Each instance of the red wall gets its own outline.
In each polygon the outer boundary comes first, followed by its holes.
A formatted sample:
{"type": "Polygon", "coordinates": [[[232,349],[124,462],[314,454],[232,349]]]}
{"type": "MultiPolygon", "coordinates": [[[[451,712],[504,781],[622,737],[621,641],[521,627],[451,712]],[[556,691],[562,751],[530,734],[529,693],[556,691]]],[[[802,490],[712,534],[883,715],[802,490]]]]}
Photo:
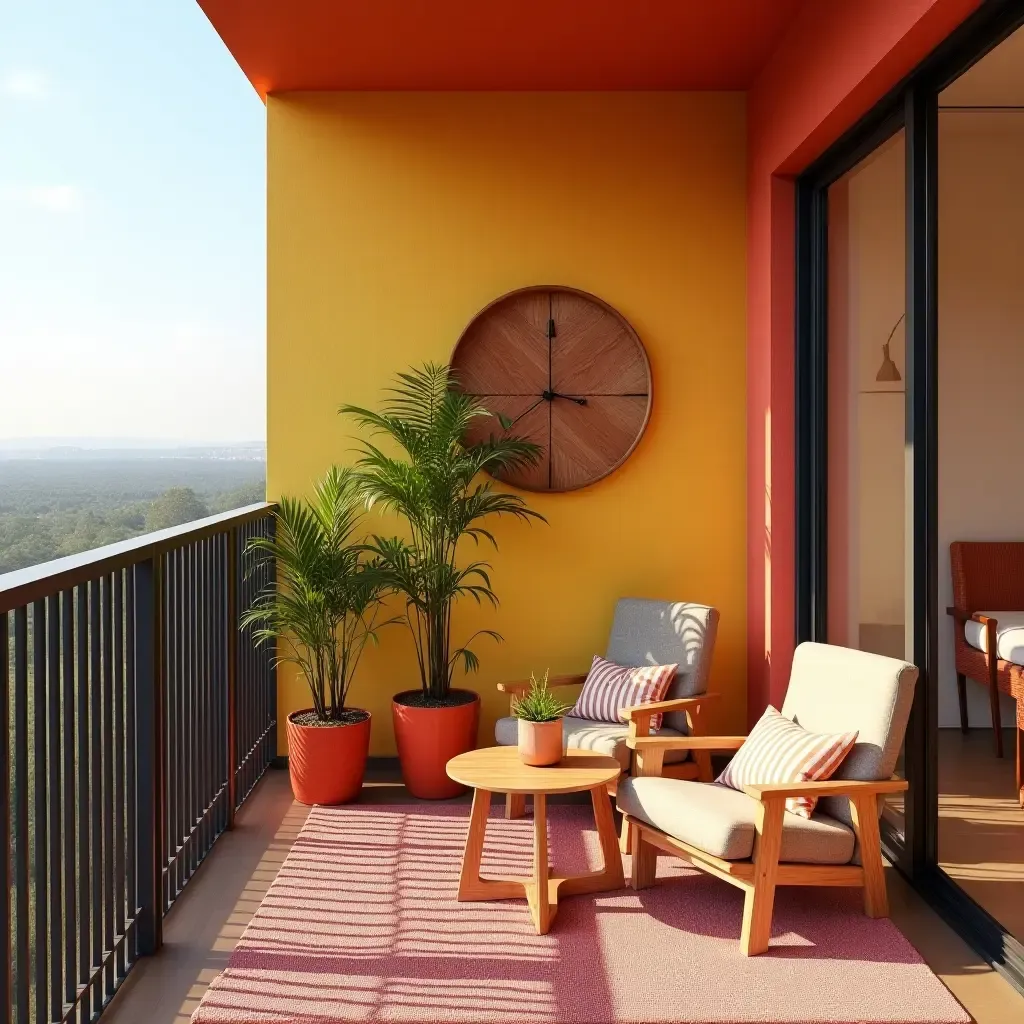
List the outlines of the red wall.
{"type": "Polygon", "coordinates": [[[748,94],[750,168],[748,259],[748,717],[755,719],[769,701],[778,705],[785,693],[794,642],[794,402],[793,369],[794,313],[794,177],[916,65],[981,3],[975,0],[807,0],[748,94]]]}

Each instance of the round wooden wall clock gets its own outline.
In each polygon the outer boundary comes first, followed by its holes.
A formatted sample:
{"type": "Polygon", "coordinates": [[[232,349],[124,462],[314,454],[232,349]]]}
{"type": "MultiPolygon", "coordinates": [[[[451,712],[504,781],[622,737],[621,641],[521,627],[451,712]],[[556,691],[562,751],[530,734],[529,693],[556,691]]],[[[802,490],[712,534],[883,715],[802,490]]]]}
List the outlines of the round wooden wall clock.
{"type": "Polygon", "coordinates": [[[637,446],[649,419],[652,393],[650,364],[641,341],[627,321],[611,307],[592,295],[571,288],[538,286],[517,290],[492,302],[473,319],[458,342],[451,363],[461,390],[479,397],[492,416],[477,420],[470,441],[506,432],[536,442],[544,449],[538,465],[502,478],[504,482],[531,491],[566,491],[584,487],[608,475],[623,463],[637,446]],[[505,417],[512,425],[504,428],[498,417],[505,417]]]}

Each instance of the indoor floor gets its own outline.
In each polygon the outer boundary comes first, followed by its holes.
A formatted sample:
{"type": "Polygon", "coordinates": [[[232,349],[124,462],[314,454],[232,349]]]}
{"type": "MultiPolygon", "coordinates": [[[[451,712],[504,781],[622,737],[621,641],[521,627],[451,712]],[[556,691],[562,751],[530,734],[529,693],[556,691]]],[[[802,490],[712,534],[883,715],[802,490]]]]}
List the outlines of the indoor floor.
{"type": "Polygon", "coordinates": [[[1019,804],[1014,777],[1014,738],[1012,730],[1005,730],[1004,742],[1005,758],[994,757],[991,729],[973,729],[965,736],[957,729],[942,729],[939,734],[939,759],[938,764],[939,810],[938,857],[940,867],[972,897],[1017,938],[1024,940],[1024,810],[1019,804]]]}

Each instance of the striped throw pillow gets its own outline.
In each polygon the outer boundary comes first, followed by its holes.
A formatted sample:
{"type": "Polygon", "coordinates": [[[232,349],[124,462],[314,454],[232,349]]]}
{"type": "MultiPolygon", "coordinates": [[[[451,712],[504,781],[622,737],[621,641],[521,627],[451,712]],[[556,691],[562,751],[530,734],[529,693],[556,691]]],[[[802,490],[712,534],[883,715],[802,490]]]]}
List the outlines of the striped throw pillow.
{"type": "MultiPolygon", "coordinates": [[[[623,667],[595,655],[591,667],[571,716],[596,721],[621,723],[620,710],[636,705],[663,701],[675,677],[678,668],[677,664],[657,666],[623,667]]],[[[660,729],[662,714],[651,717],[651,730],[660,729]]]]}
{"type": "MultiPolygon", "coordinates": [[[[716,781],[723,785],[739,790],[748,785],[777,784],[827,780],[833,775],[856,742],[858,733],[826,734],[810,733],[769,705],[737,753],[716,781]]],[[[786,799],[786,809],[810,819],[817,801],[817,797],[803,796],[786,799]]]]}

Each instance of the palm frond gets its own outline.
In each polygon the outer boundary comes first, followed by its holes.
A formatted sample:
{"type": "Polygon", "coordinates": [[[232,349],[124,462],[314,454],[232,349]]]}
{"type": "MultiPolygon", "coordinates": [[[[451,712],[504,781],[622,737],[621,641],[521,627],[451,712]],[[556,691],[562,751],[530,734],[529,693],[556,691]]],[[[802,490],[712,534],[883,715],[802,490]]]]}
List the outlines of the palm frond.
{"type": "Polygon", "coordinates": [[[442,697],[450,687],[454,665],[460,660],[467,672],[479,664],[467,644],[451,654],[451,608],[462,597],[497,605],[486,562],[474,562],[459,568],[458,543],[464,538],[498,547],[494,535],[480,524],[484,518],[506,515],[523,521],[544,520],[518,495],[499,490],[481,474],[494,476],[537,463],[542,449],[524,438],[501,435],[473,443],[466,440],[475,421],[491,415],[480,400],[459,390],[449,366],[431,363],[400,373],[377,410],[344,404],[339,411],[352,418],[365,433],[355,470],[356,488],[367,506],[401,517],[409,524],[410,541],[375,536],[367,543],[377,579],[406,598],[406,620],[413,635],[424,692],[442,697]]]}
{"type": "Polygon", "coordinates": [[[241,619],[242,627],[249,627],[257,644],[273,643],[288,653],[276,655],[278,661],[297,664],[311,690],[314,707],[321,718],[339,718],[364,647],[387,622],[377,622],[382,600],[390,588],[390,577],[380,571],[379,557],[366,545],[354,540],[366,507],[358,478],[353,470],[333,467],[315,485],[312,499],[305,501],[284,497],[275,511],[273,536],[252,538],[245,548],[246,572],[251,576],[270,560],[273,564],[272,583],[263,587],[241,619]]]}

